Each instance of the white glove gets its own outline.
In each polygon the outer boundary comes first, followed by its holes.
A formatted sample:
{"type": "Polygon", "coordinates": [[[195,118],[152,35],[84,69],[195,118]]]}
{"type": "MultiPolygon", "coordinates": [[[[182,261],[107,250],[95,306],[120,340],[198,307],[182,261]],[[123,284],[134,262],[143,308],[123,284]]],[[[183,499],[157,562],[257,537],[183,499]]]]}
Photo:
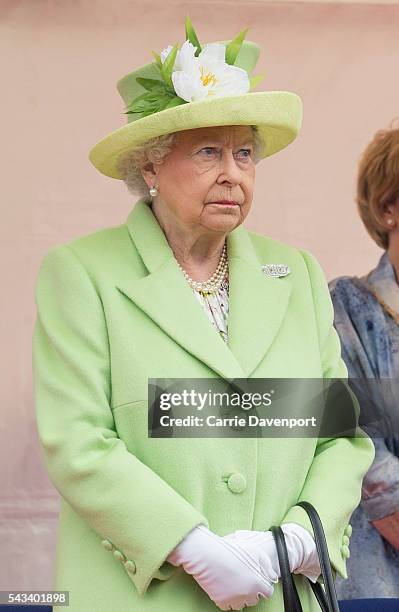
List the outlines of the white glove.
{"type": "Polygon", "coordinates": [[[174,549],[166,559],[173,565],[182,565],[185,571],[192,576],[215,604],[222,610],[240,610],[246,606],[256,606],[260,598],[269,598],[274,592],[273,582],[277,582],[278,577],[260,546],[256,547],[247,542],[243,547],[241,543],[218,536],[202,524],[194,528],[174,549]]]}
{"type": "Polygon", "coordinates": [[[313,536],[303,527],[295,523],[283,523],[281,527],[285,535],[291,572],[304,575],[315,583],[321,572],[316,546],[313,536]]]}
{"type": "MultiPolygon", "coordinates": [[[[284,533],[286,542],[290,568],[291,572],[298,574],[303,574],[315,583],[321,572],[315,542],[311,534],[301,526],[295,523],[285,523],[280,526],[284,533]]],[[[249,546],[258,546],[264,553],[260,559],[268,558],[268,564],[264,570],[267,574],[270,563],[273,569],[280,579],[281,573],[274,539],[271,531],[264,531],[238,530],[224,537],[229,541],[240,544],[244,547],[249,546]]]]}

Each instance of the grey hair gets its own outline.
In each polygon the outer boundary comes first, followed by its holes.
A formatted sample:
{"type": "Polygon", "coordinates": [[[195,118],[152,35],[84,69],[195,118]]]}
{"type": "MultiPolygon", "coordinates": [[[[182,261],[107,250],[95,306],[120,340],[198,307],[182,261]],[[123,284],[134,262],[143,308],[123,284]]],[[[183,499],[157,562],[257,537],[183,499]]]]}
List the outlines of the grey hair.
{"type": "MultiPolygon", "coordinates": [[[[117,165],[118,170],[129,191],[133,194],[142,197],[147,197],[150,201],[152,196],[149,196],[149,188],[141,173],[141,169],[148,161],[154,163],[161,162],[172,150],[176,143],[177,132],[167,134],[155,137],[129,150],[120,156],[117,165]]],[[[254,163],[256,164],[262,159],[261,155],[264,147],[264,141],[259,134],[257,126],[251,125],[254,142],[254,163]]]]}

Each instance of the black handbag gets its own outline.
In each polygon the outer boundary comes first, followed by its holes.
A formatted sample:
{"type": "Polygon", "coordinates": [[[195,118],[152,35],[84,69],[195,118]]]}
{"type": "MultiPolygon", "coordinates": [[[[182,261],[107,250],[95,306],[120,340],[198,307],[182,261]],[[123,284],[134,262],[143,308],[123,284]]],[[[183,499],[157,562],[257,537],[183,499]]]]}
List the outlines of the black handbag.
{"type": "MultiPolygon", "coordinates": [[[[335,589],[334,582],[325,535],[319,515],[313,505],[306,501],[302,501],[295,505],[301,506],[307,512],[312,526],[322,575],[324,582],[324,587],[319,583],[314,583],[307,579],[323,612],[339,612],[340,610],[335,589]]],[[[280,567],[285,612],[302,612],[302,607],[290,568],[288,554],[283,530],[278,526],[274,526],[270,528],[275,540],[280,567]]]]}

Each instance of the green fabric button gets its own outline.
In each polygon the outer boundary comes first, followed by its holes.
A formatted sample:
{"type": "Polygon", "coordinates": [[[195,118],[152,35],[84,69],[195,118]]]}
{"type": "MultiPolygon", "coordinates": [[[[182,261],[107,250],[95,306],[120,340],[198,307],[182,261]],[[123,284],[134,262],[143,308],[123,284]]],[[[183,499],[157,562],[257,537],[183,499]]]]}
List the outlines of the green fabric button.
{"type": "Polygon", "coordinates": [[[112,551],[113,549],[113,544],[108,540],[106,539],[101,542],[101,543],[104,548],[109,551],[112,551]]]}
{"type": "Polygon", "coordinates": [[[136,566],[135,562],[131,560],[127,560],[124,565],[125,568],[128,573],[132,574],[136,573],[136,566]]]}
{"type": "Polygon", "coordinates": [[[349,537],[346,535],[344,535],[342,539],[342,544],[348,546],[349,544],[349,537]]]}
{"type": "Polygon", "coordinates": [[[231,474],[227,481],[228,488],[229,488],[231,492],[235,493],[239,493],[243,492],[246,488],[246,480],[244,476],[240,473],[234,473],[232,474],[231,474]]]}
{"type": "Polygon", "coordinates": [[[115,550],[113,554],[115,559],[119,561],[124,561],[125,559],[124,555],[119,550],[115,550]]]}
{"type": "Polygon", "coordinates": [[[350,551],[348,546],[347,545],[343,545],[341,548],[341,552],[343,557],[345,558],[349,558],[350,556],[350,551]]]}
{"type": "Polygon", "coordinates": [[[344,531],[345,531],[345,534],[349,537],[351,537],[352,533],[353,530],[351,525],[349,524],[348,524],[344,531]]]}

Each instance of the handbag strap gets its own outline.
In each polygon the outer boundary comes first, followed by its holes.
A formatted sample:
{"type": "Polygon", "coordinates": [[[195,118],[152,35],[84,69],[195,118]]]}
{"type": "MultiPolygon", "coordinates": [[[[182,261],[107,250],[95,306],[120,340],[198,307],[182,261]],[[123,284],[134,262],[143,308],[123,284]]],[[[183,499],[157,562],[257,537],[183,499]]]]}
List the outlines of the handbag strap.
{"type": "Polygon", "coordinates": [[[327,600],[325,592],[323,588],[320,583],[314,583],[308,579],[311,587],[316,598],[319,604],[322,611],[323,612],[330,612],[330,608],[327,600]]]}
{"type": "MultiPolygon", "coordinates": [[[[300,501],[296,505],[300,506],[307,512],[313,529],[315,542],[325,589],[325,597],[329,612],[339,612],[339,607],[334,582],[324,530],[319,516],[313,505],[306,501],[300,501]]],[[[319,585],[320,589],[324,589],[319,585]]],[[[314,590],[316,597],[318,596],[314,590]]]]}
{"type": "MultiPolygon", "coordinates": [[[[328,549],[323,527],[319,516],[313,505],[308,502],[304,501],[296,504],[304,509],[308,515],[313,529],[315,542],[319,560],[321,572],[324,582],[324,587],[319,583],[313,583],[311,580],[307,579],[320,606],[322,612],[340,612],[329,557],[328,549]]],[[[279,527],[274,526],[270,528],[275,540],[277,553],[279,560],[285,612],[302,612],[302,607],[294,581],[290,570],[288,554],[283,530],[279,527]]]]}
{"type": "Polygon", "coordinates": [[[284,605],[285,612],[302,612],[302,608],[290,568],[288,553],[283,530],[278,526],[274,526],[270,528],[274,538],[280,567],[280,568],[284,605]]]}

